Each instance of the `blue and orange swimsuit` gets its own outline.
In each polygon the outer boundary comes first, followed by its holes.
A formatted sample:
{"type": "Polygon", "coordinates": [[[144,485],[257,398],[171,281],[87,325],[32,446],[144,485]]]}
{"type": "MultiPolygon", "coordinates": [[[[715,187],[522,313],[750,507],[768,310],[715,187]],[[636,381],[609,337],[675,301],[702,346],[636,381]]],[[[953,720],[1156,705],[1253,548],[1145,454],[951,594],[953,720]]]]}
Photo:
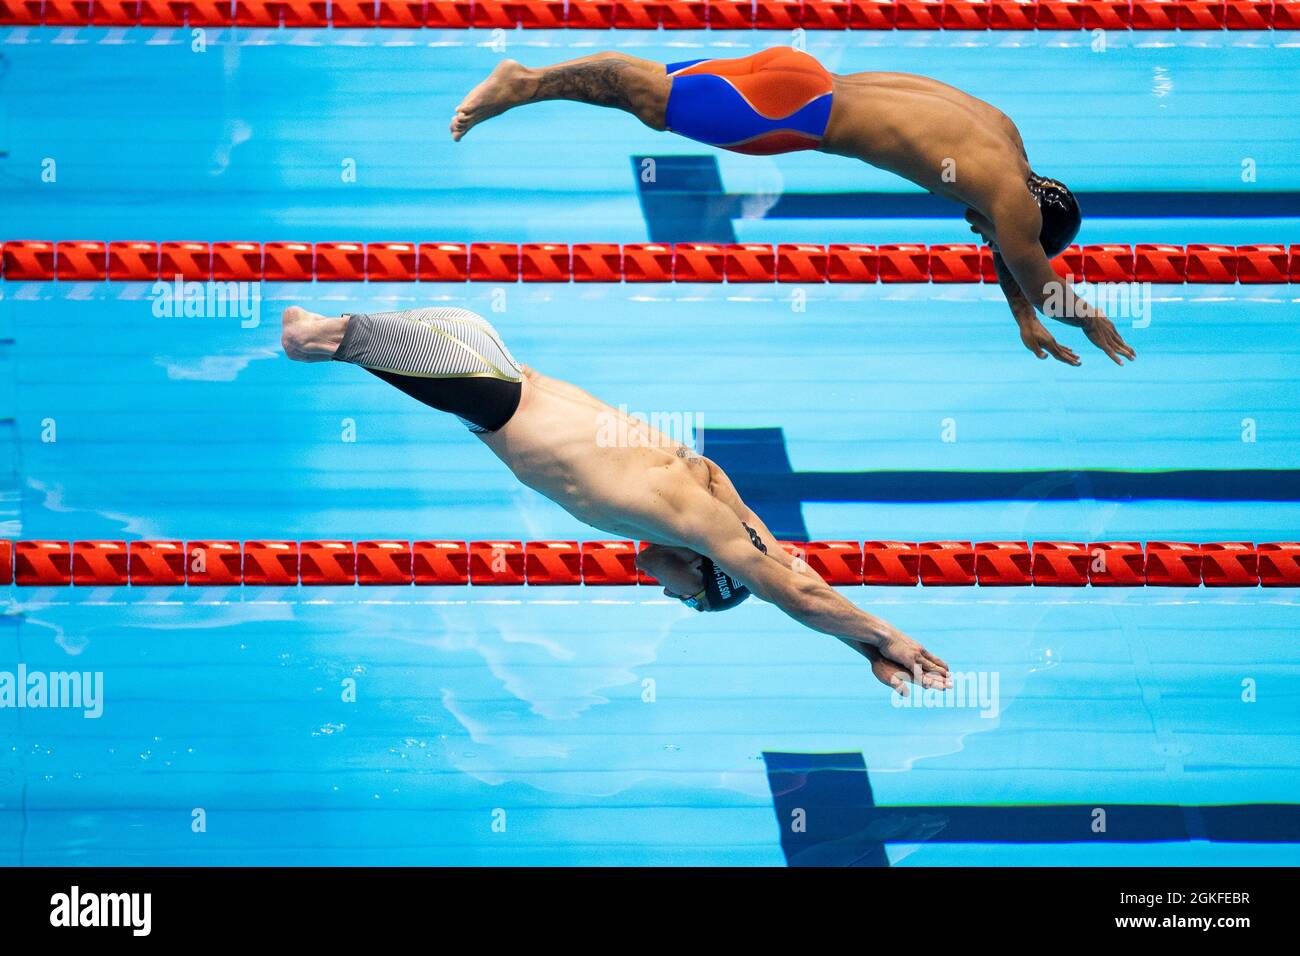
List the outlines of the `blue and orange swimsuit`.
{"type": "Polygon", "coordinates": [[[665,68],[672,81],[665,118],[668,130],[709,145],[752,155],[767,155],[819,148],[829,119],[832,103],[832,76],[813,56],[789,47],[778,47],[745,57],[730,59],[703,59],[670,64],[665,68]]]}

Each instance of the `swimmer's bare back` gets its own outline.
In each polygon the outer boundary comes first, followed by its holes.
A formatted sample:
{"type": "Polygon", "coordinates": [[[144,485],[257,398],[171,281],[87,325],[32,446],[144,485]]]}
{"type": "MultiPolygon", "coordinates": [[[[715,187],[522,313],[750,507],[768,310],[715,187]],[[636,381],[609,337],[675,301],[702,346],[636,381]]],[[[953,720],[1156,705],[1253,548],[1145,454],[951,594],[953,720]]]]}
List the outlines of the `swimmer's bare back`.
{"type": "MultiPolygon", "coordinates": [[[[833,635],[867,657],[877,678],[891,687],[910,680],[937,687],[949,685],[947,665],[884,620],[859,609],[802,563],[793,561],[758,516],[746,506],[719,466],[576,386],[515,363],[488,322],[462,309],[434,309],[328,318],[293,306],[283,315],[282,344],[288,357],[305,363],[338,360],[363,365],[415,398],[419,387],[402,382],[385,357],[419,354],[422,343],[413,336],[421,322],[432,324],[430,361],[444,361],[436,346],[450,335],[477,334],[493,353],[492,365],[506,367],[499,383],[510,396],[510,413],[504,421],[483,416],[445,392],[424,397],[425,403],[457,414],[522,483],[543,494],[580,520],[613,535],[685,549],[709,558],[733,578],[807,627],[833,635]],[[386,362],[383,370],[367,364],[373,359],[386,362]]],[[[456,381],[446,368],[429,368],[440,382],[456,381]]],[[[478,369],[458,369],[469,381],[481,382],[484,376],[478,369]]],[[[421,370],[406,369],[418,379],[421,370]]]]}

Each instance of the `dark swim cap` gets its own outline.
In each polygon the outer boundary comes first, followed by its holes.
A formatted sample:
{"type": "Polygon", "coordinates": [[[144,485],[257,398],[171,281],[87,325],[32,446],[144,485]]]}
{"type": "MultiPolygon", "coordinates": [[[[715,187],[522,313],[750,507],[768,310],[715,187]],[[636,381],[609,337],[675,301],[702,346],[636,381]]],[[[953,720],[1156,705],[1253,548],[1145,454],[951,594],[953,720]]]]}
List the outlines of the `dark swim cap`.
{"type": "Polygon", "coordinates": [[[1081,213],[1076,199],[1072,192],[1061,182],[1031,173],[1026,183],[1040,209],[1042,220],[1040,243],[1049,258],[1057,256],[1066,249],[1078,233],[1081,223],[1081,213]]]}
{"type": "Polygon", "coordinates": [[[708,557],[701,556],[700,568],[703,578],[703,588],[693,596],[679,598],[684,604],[698,611],[720,611],[729,609],[742,603],[751,595],[749,589],[739,581],[729,576],[708,557]],[[706,597],[707,601],[701,601],[700,597],[706,597]]]}
{"type": "Polygon", "coordinates": [[[729,609],[742,603],[751,595],[749,589],[739,581],[731,577],[707,557],[702,557],[701,570],[703,576],[704,592],[708,600],[707,610],[718,611],[729,609]]]}

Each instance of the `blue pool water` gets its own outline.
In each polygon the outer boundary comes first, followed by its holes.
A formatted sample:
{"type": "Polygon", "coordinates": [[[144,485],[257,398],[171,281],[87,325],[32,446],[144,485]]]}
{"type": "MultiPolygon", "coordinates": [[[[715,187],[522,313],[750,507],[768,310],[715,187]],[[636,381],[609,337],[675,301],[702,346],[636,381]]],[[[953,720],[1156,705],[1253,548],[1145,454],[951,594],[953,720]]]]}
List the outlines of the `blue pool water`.
{"type": "MultiPolygon", "coordinates": [[[[649,588],[9,589],[0,592],[0,669],[103,671],[105,714],[0,709],[0,864],[784,864],[788,772],[835,754],[844,786],[798,790],[811,824],[847,835],[833,861],[938,864],[1294,864],[1300,722],[1296,590],[875,588],[844,592],[929,645],[959,670],[998,676],[997,708],[896,708],[856,655],[754,600],[730,615],[697,616],[649,588]],[[1177,833],[1134,822],[1144,805],[1170,806],[1177,833]],[[1237,816],[1216,806],[1285,804],[1237,816]]],[[[1081,369],[1035,361],[1023,350],[997,289],[979,286],[819,286],[749,286],[265,284],[259,321],[155,318],[148,284],[4,282],[0,295],[0,533],[11,538],[587,539],[605,537],[516,483],[466,431],[350,367],[293,365],[278,352],[278,311],[290,302],[333,313],[446,302],[483,312],[521,360],[635,411],[692,413],[711,435],[760,428],[793,472],[784,501],[809,539],[1298,540],[1296,501],[1001,501],[899,503],[802,500],[799,473],[1074,469],[1293,469],[1300,460],[1298,286],[1155,286],[1149,320],[1119,322],[1139,360],[1118,369],[1067,328],[1058,336],[1084,356],[1081,369]]],[[[721,154],[643,129],[626,116],[553,103],[509,114],[451,145],[444,128],[456,101],[504,54],[539,64],[609,46],[661,60],[745,53],[784,38],[756,33],[518,32],[497,50],[488,31],[211,31],[206,53],[191,52],[187,31],[0,30],[0,238],[645,241],[656,198],[638,191],[632,157],[711,157],[726,193],[747,196],[729,227],[751,241],[964,241],[960,220],[779,216],[779,196],[907,190],[881,172],[812,153],[767,159],[721,154]]],[[[1208,216],[1195,196],[1300,191],[1300,131],[1291,94],[1300,79],[1300,38],[1281,34],[1115,34],[1101,53],[1081,34],[808,34],[808,47],[835,70],[904,70],[937,76],[989,99],[1018,121],[1035,165],[1085,191],[1176,192],[1177,215],[1089,218],[1080,242],[1296,242],[1294,197],[1274,215],[1208,216]]],[[[761,478],[738,464],[738,485],[761,478]]]]}

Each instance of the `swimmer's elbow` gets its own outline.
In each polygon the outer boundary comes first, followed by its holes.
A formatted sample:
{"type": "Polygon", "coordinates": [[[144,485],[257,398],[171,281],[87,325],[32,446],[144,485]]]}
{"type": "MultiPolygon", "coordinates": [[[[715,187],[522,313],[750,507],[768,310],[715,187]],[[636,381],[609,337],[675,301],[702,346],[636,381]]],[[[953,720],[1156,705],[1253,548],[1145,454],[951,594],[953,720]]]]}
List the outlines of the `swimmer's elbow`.
{"type": "Polygon", "coordinates": [[[791,595],[791,603],[805,612],[812,612],[816,610],[825,586],[820,579],[815,580],[792,570],[788,572],[789,583],[787,587],[791,595]]]}
{"type": "Polygon", "coordinates": [[[1022,294],[1036,310],[1042,311],[1049,300],[1053,287],[1060,283],[1060,279],[1040,249],[1036,245],[1021,252],[1008,254],[1008,250],[1002,249],[1002,255],[1008,270],[1022,294]]]}
{"type": "Polygon", "coordinates": [[[834,592],[821,578],[797,573],[793,570],[787,570],[779,586],[773,589],[770,594],[758,594],[765,600],[776,605],[792,617],[809,626],[817,627],[812,622],[820,618],[827,610],[828,591],[834,592]]]}

